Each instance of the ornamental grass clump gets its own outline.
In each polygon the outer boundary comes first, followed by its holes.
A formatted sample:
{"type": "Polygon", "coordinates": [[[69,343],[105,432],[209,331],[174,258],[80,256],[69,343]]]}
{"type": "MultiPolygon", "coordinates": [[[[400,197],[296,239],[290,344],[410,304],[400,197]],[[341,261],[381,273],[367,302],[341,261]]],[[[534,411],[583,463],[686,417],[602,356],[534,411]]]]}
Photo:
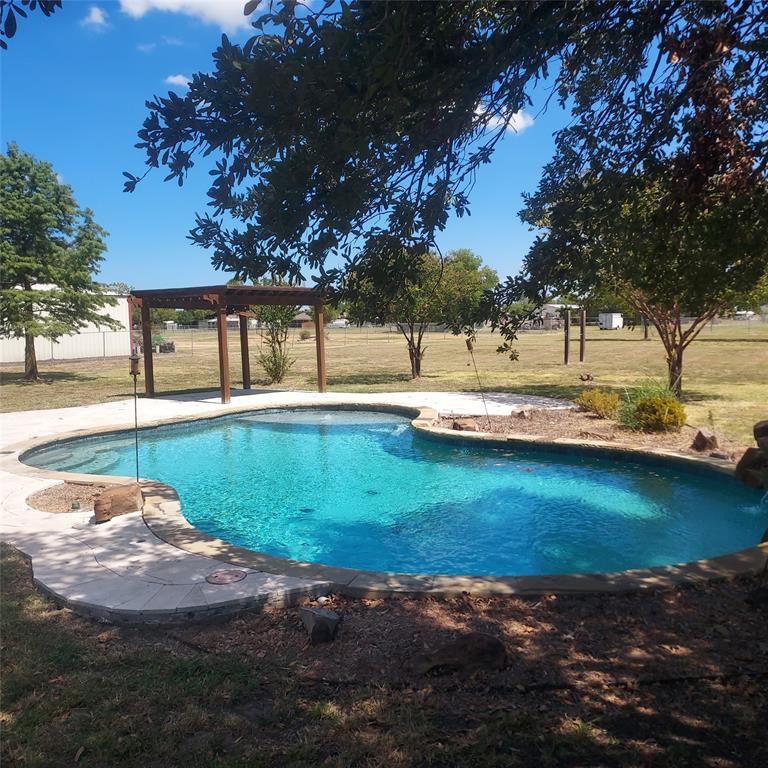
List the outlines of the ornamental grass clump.
{"type": "Polygon", "coordinates": [[[597,388],[593,389],[586,389],[579,395],[575,401],[578,406],[583,410],[596,415],[602,418],[615,418],[619,409],[620,401],[618,393],[604,391],[600,389],[597,388]]]}
{"type": "Polygon", "coordinates": [[[663,385],[655,383],[651,383],[642,386],[632,392],[627,392],[625,399],[618,411],[618,421],[621,425],[635,430],[661,432],[679,431],[685,423],[686,416],[684,408],[671,389],[663,385]]]}

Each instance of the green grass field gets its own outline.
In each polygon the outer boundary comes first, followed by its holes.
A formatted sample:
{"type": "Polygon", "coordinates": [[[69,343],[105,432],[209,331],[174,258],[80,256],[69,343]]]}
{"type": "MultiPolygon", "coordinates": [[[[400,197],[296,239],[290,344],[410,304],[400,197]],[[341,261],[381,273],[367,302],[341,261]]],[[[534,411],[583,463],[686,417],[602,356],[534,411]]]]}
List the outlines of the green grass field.
{"type": "MultiPolygon", "coordinates": [[[[570,366],[562,365],[563,337],[561,332],[523,332],[519,341],[520,361],[512,362],[495,352],[499,336],[486,332],[480,333],[475,354],[482,387],[488,390],[573,398],[584,387],[578,375],[589,371],[598,386],[622,390],[649,380],[665,378],[664,352],[658,338],[643,340],[641,330],[603,331],[589,327],[585,364],[578,364],[578,341],[572,340],[570,366]]],[[[711,426],[736,440],[751,441],[751,425],[758,419],[768,417],[768,323],[732,321],[708,327],[687,351],[684,377],[685,403],[690,423],[711,426]]],[[[329,329],[327,345],[328,388],[333,391],[375,392],[415,390],[476,391],[480,388],[462,338],[440,333],[428,334],[423,376],[417,381],[410,380],[406,347],[401,335],[376,329],[329,329]]],[[[71,406],[128,397],[133,390],[126,359],[110,359],[40,363],[44,384],[22,383],[22,365],[2,365],[2,411],[71,406]]],[[[176,342],[177,353],[154,356],[157,394],[219,387],[215,331],[176,331],[165,335],[176,342]]],[[[300,341],[296,330],[290,351],[296,362],[281,387],[293,389],[315,388],[315,340],[300,341]]],[[[232,382],[237,387],[241,379],[238,334],[230,330],[229,339],[232,382]]],[[[251,330],[252,376],[258,381],[258,333],[251,330]]]]}

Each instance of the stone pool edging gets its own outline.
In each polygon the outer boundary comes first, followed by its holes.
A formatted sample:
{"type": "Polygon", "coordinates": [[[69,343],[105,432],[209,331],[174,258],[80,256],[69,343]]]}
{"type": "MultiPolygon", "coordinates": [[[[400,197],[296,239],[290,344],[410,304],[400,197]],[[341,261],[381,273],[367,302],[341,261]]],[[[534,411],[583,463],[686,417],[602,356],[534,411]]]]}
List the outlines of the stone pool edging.
{"type": "MultiPolygon", "coordinates": [[[[143,481],[146,491],[143,522],[158,539],[189,554],[257,572],[311,583],[318,594],[334,592],[354,597],[384,597],[414,595],[446,596],[466,591],[486,595],[527,595],[631,592],[646,589],[660,589],[756,574],[768,562],[768,543],[720,556],[683,564],[607,573],[504,577],[403,574],[366,571],[326,566],[280,558],[228,544],[195,528],[183,516],[179,499],[173,488],[153,481],[143,481]]],[[[603,455],[630,454],[633,459],[666,460],[687,468],[698,467],[732,476],[734,467],[729,461],[687,455],[664,449],[651,449],[619,444],[607,445],[601,441],[485,433],[458,432],[436,426],[439,414],[434,408],[394,404],[365,402],[351,398],[341,402],[323,402],[311,401],[277,405],[270,404],[220,409],[197,415],[154,420],[141,424],[141,430],[178,423],[215,419],[232,414],[285,409],[326,409],[384,411],[410,416],[413,430],[432,438],[467,444],[481,443],[490,446],[530,445],[561,452],[572,448],[603,455]]],[[[58,481],[115,484],[130,481],[134,478],[80,474],[38,469],[22,463],[21,458],[33,449],[74,439],[126,431],[126,425],[113,425],[33,439],[9,447],[0,458],[0,470],[58,481]]],[[[245,609],[249,606],[234,602],[233,609],[245,609]]]]}

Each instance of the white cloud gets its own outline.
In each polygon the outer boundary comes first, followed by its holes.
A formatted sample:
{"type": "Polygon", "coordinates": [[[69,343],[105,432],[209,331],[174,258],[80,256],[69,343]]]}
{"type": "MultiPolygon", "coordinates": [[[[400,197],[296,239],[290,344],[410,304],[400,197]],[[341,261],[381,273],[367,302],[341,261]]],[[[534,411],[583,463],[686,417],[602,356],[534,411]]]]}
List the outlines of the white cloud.
{"type": "Polygon", "coordinates": [[[96,5],[90,7],[88,15],[81,20],[80,24],[81,26],[99,30],[107,28],[109,26],[106,12],[96,5]]]}
{"type": "MultiPolygon", "coordinates": [[[[487,127],[492,130],[500,127],[506,124],[508,130],[514,133],[519,134],[534,124],[534,120],[533,116],[523,110],[519,110],[511,115],[508,120],[498,115],[494,115],[487,119],[487,127]]],[[[486,110],[484,106],[478,106],[474,113],[480,117],[485,116],[486,110]]]]}
{"type": "Polygon", "coordinates": [[[136,48],[141,52],[146,54],[150,53],[157,47],[157,43],[143,43],[137,44],[136,48]]]}
{"type": "Polygon", "coordinates": [[[197,18],[206,23],[218,25],[222,31],[232,33],[239,29],[249,28],[250,23],[249,18],[244,15],[245,0],[120,0],[120,7],[123,12],[135,19],[139,19],[151,11],[161,11],[173,13],[178,13],[197,18]]]}
{"type": "Polygon", "coordinates": [[[179,38],[163,35],[162,34],[161,38],[164,43],[169,46],[183,46],[183,41],[179,38]]]}
{"type": "Polygon", "coordinates": [[[164,81],[166,84],[179,87],[186,89],[189,88],[189,84],[191,80],[189,77],[179,74],[171,75],[166,77],[164,81]]]}

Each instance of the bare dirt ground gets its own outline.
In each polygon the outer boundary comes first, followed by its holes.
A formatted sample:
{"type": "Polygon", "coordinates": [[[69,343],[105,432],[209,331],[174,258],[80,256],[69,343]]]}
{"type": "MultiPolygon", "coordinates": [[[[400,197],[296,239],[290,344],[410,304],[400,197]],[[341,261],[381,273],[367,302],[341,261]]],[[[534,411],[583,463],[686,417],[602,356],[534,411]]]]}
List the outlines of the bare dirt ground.
{"type": "MultiPolygon", "coordinates": [[[[605,442],[606,444],[629,445],[642,448],[660,448],[695,455],[704,455],[690,447],[698,428],[687,424],[679,432],[649,433],[626,429],[612,420],[603,418],[575,409],[551,410],[530,409],[525,411],[525,415],[515,414],[508,416],[491,416],[490,421],[485,415],[473,417],[481,431],[495,434],[537,436],[553,439],[558,438],[580,439],[605,442]]],[[[748,446],[716,432],[720,451],[727,453],[732,460],[737,460],[748,446]]],[[[438,426],[451,429],[455,417],[441,417],[438,426]]]]}

